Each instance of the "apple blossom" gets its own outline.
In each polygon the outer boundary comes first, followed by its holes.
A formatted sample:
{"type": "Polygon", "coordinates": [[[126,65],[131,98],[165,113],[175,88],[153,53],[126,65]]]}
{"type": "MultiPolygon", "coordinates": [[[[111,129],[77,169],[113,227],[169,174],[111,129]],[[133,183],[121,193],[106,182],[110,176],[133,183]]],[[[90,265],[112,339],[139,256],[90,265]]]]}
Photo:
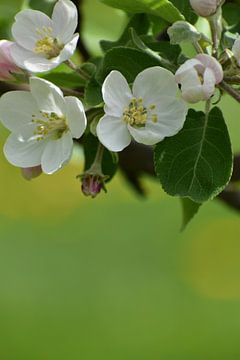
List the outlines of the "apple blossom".
{"type": "Polygon", "coordinates": [[[177,83],[181,85],[182,96],[184,100],[190,103],[196,103],[196,102],[209,99],[215,92],[215,85],[220,83],[223,79],[223,71],[221,66],[219,62],[213,57],[209,55],[203,54],[199,54],[194,58],[186,61],[176,72],[175,76],[177,83]]]}
{"type": "Polygon", "coordinates": [[[14,78],[11,73],[18,72],[20,71],[19,67],[16,65],[12,58],[10,50],[13,45],[13,42],[6,40],[0,40],[0,80],[3,81],[9,80],[13,80],[14,78]]]}
{"type": "Polygon", "coordinates": [[[73,146],[73,138],[80,138],[86,127],[86,118],[82,103],[75,97],[71,96],[63,97],[62,91],[52,83],[43,79],[32,77],[30,80],[30,92],[26,91],[14,91],[6,93],[0,98],[0,118],[4,126],[12,132],[5,144],[4,149],[4,153],[8,161],[14,165],[23,168],[35,167],[40,165],[44,173],[51,174],[61,168],[71,157],[73,146]]]}
{"type": "Polygon", "coordinates": [[[97,135],[101,143],[111,151],[119,152],[129,145],[132,137],[138,142],[148,145],[152,145],[158,143],[166,137],[175,135],[183,126],[186,116],[187,108],[183,100],[177,98],[178,88],[174,80],[174,75],[169,71],[163,68],[157,66],[146,69],[137,75],[131,90],[124,76],[119,71],[113,71],[108,75],[103,84],[102,91],[105,104],[105,114],[100,120],[97,126],[97,135]]]}
{"type": "Polygon", "coordinates": [[[223,2],[222,0],[190,0],[190,3],[192,7],[197,14],[198,15],[203,17],[207,17],[212,15],[216,12],[218,8],[223,2]]]}
{"type": "Polygon", "coordinates": [[[79,35],[74,33],[77,25],[77,17],[78,15],[76,6],[69,0],[58,0],[54,7],[51,20],[46,14],[36,10],[26,9],[18,13],[15,17],[15,22],[12,27],[12,34],[16,42],[12,48],[11,51],[13,58],[17,65],[31,72],[42,72],[50,70],[54,68],[71,57],[75,51],[79,35]]]}

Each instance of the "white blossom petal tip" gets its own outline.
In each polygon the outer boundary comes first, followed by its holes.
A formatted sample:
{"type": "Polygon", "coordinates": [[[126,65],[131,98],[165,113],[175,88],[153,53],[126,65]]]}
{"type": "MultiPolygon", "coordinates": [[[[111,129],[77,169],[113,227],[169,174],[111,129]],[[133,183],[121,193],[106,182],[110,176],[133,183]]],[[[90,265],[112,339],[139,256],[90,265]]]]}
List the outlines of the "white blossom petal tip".
{"type": "Polygon", "coordinates": [[[215,85],[220,83],[223,79],[223,70],[221,64],[213,57],[209,55],[205,54],[198,54],[195,58],[188,60],[182,65],[180,66],[175,75],[175,79],[177,83],[181,85],[182,96],[184,100],[190,103],[194,103],[207,100],[214,94],[215,90],[215,85]]]}
{"type": "Polygon", "coordinates": [[[58,0],[54,7],[52,17],[51,19],[45,14],[39,11],[29,9],[23,10],[16,15],[15,22],[12,27],[12,33],[16,46],[11,50],[11,54],[15,62],[22,68],[32,72],[42,72],[50,70],[54,68],[64,61],[68,60],[73,54],[76,48],[78,38],[74,32],[77,26],[77,22],[78,14],[76,6],[69,0],[58,0]]]}
{"type": "Polygon", "coordinates": [[[97,128],[97,135],[101,143],[111,151],[121,151],[130,144],[132,138],[138,142],[149,145],[154,145],[166,137],[175,135],[183,126],[187,112],[185,102],[179,98],[177,93],[178,89],[175,80],[174,75],[166,69],[157,66],[146,69],[137,75],[131,90],[124,76],[119,71],[112,71],[107,77],[104,82],[102,90],[105,103],[105,116],[99,122],[97,128]]]}
{"type": "Polygon", "coordinates": [[[30,79],[30,92],[22,91],[15,91],[4,94],[0,100],[0,118],[2,122],[12,133],[9,137],[4,147],[4,153],[8,161],[14,165],[23,168],[29,168],[37,166],[41,166],[43,173],[51,174],[59,169],[68,162],[71,156],[73,145],[73,138],[78,138],[84,133],[87,123],[83,106],[80,100],[74,97],[68,97],[64,98],[60,89],[48,81],[34,77],[30,79]]]}

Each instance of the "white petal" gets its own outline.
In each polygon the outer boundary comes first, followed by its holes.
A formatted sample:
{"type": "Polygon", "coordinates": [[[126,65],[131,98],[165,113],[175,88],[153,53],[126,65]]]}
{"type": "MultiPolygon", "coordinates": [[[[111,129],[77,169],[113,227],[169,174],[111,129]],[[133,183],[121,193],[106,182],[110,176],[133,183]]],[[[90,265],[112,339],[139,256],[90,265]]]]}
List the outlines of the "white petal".
{"type": "Polygon", "coordinates": [[[107,115],[114,116],[122,116],[124,109],[128,106],[130,102],[133,97],[129,86],[124,76],[118,71],[112,71],[106,78],[103,84],[102,89],[103,97],[105,104],[105,111],[107,115]]]}
{"type": "Polygon", "coordinates": [[[183,127],[186,117],[188,109],[186,103],[180,99],[169,97],[163,97],[158,109],[157,114],[158,120],[156,123],[152,121],[151,117],[149,117],[146,126],[146,130],[150,130],[156,134],[160,134],[163,138],[175,135],[183,127]]]}
{"type": "MultiPolygon", "coordinates": [[[[188,60],[183,64],[181,65],[175,74],[175,79],[177,83],[181,83],[182,82],[182,78],[186,76],[189,71],[193,71],[195,69],[193,68],[199,67],[197,68],[201,67],[201,72],[205,71],[204,70],[204,67],[200,61],[194,58],[189,60],[188,60]]],[[[195,70],[197,73],[196,69],[195,70]]]]}
{"type": "Polygon", "coordinates": [[[17,43],[21,46],[28,50],[33,50],[35,47],[36,41],[41,38],[37,33],[37,29],[42,30],[43,27],[52,28],[52,20],[48,16],[43,13],[39,11],[35,10],[26,9],[18,13],[15,17],[16,22],[12,25],[12,34],[17,43]]]}
{"type": "Polygon", "coordinates": [[[30,72],[36,73],[41,72],[47,71],[52,69],[59,65],[60,61],[59,62],[59,58],[60,57],[49,60],[40,55],[25,49],[17,44],[13,44],[11,48],[11,54],[15,62],[18,66],[27,70],[30,72]]]}
{"type": "Polygon", "coordinates": [[[68,0],[59,0],[54,7],[52,16],[53,24],[53,30],[54,36],[58,38],[61,42],[65,43],[69,42],[72,37],[77,26],[78,18],[78,12],[76,7],[72,1],[68,0]]]}
{"type": "Polygon", "coordinates": [[[31,93],[26,91],[13,91],[6,93],[1,97],[0,102],[0,119],[6,128],[8,128],[10,131],[17,132],[22,125],[31,122],[32,118],[32,115],[37,113],[38,111],[37,105],[31,93]]]}
{"type": "Polygon", "coordinates": [[[30,80],[30,84],[31,92],[37,103],[40,110],[43,111],[50,112],[54,112],[59,115],[60,115],[64,114],[65,110],[65,102],[64,100],[62,91],[56,86],[52,83],[46,80],[39,78],[35,77],[31,77],[30,80]]]}
{"type": "Polygon", "coordinates": [[[59,64],[69,59],[74,53],[76,49],[79,36],[79,34],[75,34],[71,40],[67,43],[61,51],[58,57],[54,59],[59,63],[59,64]]]}
{"type": "Polygon", "coordinates": [[[199,101],[203,100],[203,90],[202,86],[201,81],[195,68],[191,68],[185,73],[181,76],[181,86],[182,96],[184,100],[190,103],[195,103],[199,101]]]}
{"type": "Polygon", "coordinates": [[[128,129],[135,141],[147,145],[153,145],[161,141],[164,137],[161,135],[150,129],[146,128],[139,128],[139,129],[129,126],[128,129]]]}
{"type": "Polygon", "coordinates": [[[213,57],[209,55],[205,54],[198,54],[196,57],[203,65],[205,69],[207,68],[211,69],[215,77],[215,84],[216,84],[220,83],[223,79],[223,70],[221,64],[213,57]]]}
{"type": "Polygon", "coordinates": [[[139,98],[143,98],[143,102],[145,106],[153,104],[157,104],[159,100],[162,96],[174,96],[177,92],[178,88],[173,74],[169,71],[163,68],[159,67],[151,67],[139,73],[135,80],[133,84],[133,93],[134,97],[139,98]]]}
{"type": "Polygon", "coordinates": [[[64,164],[70,160],[72,152],[73,146],[73,142],[72,137],[70,132],[68,131],[67,133],[63,134],[63,135],[60,139],[56,140],[52,140],[48,142],[44,150],[41,160],[41,164],[43,172],[47,174],[51,174],[60,169],[64,164]]]}
{"type": "Polygon", "coordinates": [[[101,143],[107,148],[111,151],[117,152],[122,150],[129,145],[131,141],[131,137],[127,128],[127,126],[122,119],[112,116],[106,115],[101,118],[97,126],[97,135],[101,143]]]}
{"type": "Polygon", "coordinates": [[[75,97],[70,96],[66,96],[68,97],[65,97],[66,108],[66,112],[67,122],[69,126],[72,136],[72,137],[76,138],[80,138],[84,132],[86,128],[87,124],[87,119],[85,113],[84,108],[80,100],[75,97]]]}
{"type": "Polygon", "coordinates": [[[9,162],[14,165],[20,167],[30,167],[39,165],[41,161],[41,157],[46,143],[44,140],[40,141],[20,141],[17,134],[11,134],[8,138],[4,146],[3,150],[6,157],[9,162]]]}
{"type": "Polygon", "coordinates": [[[205,100],[209,99],[214,93],[215,91],[215,86],[216,80],[215,75],[211,69],[209,68],[207,68],[204,73],[204,80],[203,87],[203,91],[205,95],[204,101],[205,100]]]}

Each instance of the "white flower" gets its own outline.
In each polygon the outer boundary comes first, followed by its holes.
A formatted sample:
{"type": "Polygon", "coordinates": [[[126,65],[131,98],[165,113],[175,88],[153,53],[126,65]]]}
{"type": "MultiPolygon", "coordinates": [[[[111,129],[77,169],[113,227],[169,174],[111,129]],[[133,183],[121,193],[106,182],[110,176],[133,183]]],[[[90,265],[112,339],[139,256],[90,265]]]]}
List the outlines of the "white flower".
{"type": "Polygon", "coordinates": [[[161,67],[153,67],[145,70],[138,74],[132,86],[132,91],[123,75],[117,71],[112,71],[105,80],[102,89],[103,97],[105,104],[105,115],[100,120],[97,126],[97,134],[100,141],[105,147],[112,151],[120,151],[129,145],[132,137],[138,142],[148,145],[152,145],[158,143],[166,137],[175,135],[183,126],[187,111],[186,105],[182,100],[177,98],[178,87],[175,82],[173,73],[161,67]]]}
{"type": "Polygon", "coordinates": [[[8,138],[4,147],[4,153],[8,161],[14,165],[23,168],[33,167],[41,165],[43,173],[51,174],[58,170],[70,159],[73,146],[73,138],[80,138],[86,127],[86,118],[82,103],[75,97],[70,96],[64,97],[60,89],[53,84],[43,79],[32,77],[30,80],[30,92],[26,91],[14,91],[6,93],[0,98],[0,118],[5,127],[9,129],[12,133],[8,138]]]}
{"type": "Polygon", "coordinates": [[[223,1],[221,0],[190,0],[190,3],[195,12],[200,16],[207,17],[213,15],[217,10],[219,6],[223,1]]]}
{"type": "Polygon", "coordinates": [[[240,66],[240,37],[238,37],[235,41],[232,48],[232,51],[236,60],[237,60],[238,65],[240,66]]]}
{"type": "Polygon", "coordinates": [[[195,103],[199,101],[207,100],[214,94],[215,90],[215,85],[220,83],[223,79],[223,72],[222,68],[220,64],[216,59],[209,55],[203,54],[199,54],[194,58],[186,61],[176,72],[175,76],[177,83],[181,84],[182,97],[186,101],[190,103],[195,103]]]}
{"type": "Polygon", "coordinates": [[[36,10],[27,9],[20,12],[16,15],[15,20],[16,20],[12,27],[12,34],[16,42],[11,50],[13,58],[17,65],[31,72],[42,72],[50,70],[54,68],[71,57],[75,51],[79,35],[74,33],[77,25],[77,19],[78,15],[76,6],[69,0],[59,0],[54,7],[51,20],[46,14],[36,10]]]}

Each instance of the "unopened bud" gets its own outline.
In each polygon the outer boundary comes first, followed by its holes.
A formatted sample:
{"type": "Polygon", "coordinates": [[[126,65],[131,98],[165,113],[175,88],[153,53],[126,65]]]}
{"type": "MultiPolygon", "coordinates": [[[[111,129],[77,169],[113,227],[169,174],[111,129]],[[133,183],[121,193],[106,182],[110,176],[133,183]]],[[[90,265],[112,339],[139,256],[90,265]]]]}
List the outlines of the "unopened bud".
{"type": "Polygon", "coordinates": [[[32,167],[25,168],[21,168],[21,172],[23,177],[27,180],[30,180],[39,176],[42,174],[42,170],[41,165],[32,167]]]}
{"type": "Polygon", "coordinates": [[[82,184],[81,188],[84,195],[86,196],[90,196],[93,198],[94,198],[100,193],[102,189],[105,191],[107,191],[105,189],[104,182],[106,178],[104,175],[96,175],[88,173],[82,174],[84,175],[78,176],[81,178],[82,184]]]}
{"type": "Polygon", "coordinates": [[[186,61],[177,71],[175,75],[176,82],[181,85],[182,96],[184,100],[190,103],[195,103],[199,101],[203,101],[207,100],[214,94],[215,90],[215,85],[220,83],[223,79],[223,71],[220,63],[213,57],[209,55],[205,54],[199,54],[194,58],[186,61]]]}
{"type": "Polygon", "coordinates": [[[0,40],[0,80],[3,81],[14,80],[14,78],[11,73],[19,72],[21,70],[20,69],[14,62],[10,52],[10,49],[13,44],[13,42],[6,40],[0,40]]]}
{"type": "Polygon", "coordinates": [[[193,9],[197,14],[198,15],[203,17],[207,17],[212,15],[215,14],[218,8],[223,2],[222,0],[190,0],[190,3],[193,9]]]}

